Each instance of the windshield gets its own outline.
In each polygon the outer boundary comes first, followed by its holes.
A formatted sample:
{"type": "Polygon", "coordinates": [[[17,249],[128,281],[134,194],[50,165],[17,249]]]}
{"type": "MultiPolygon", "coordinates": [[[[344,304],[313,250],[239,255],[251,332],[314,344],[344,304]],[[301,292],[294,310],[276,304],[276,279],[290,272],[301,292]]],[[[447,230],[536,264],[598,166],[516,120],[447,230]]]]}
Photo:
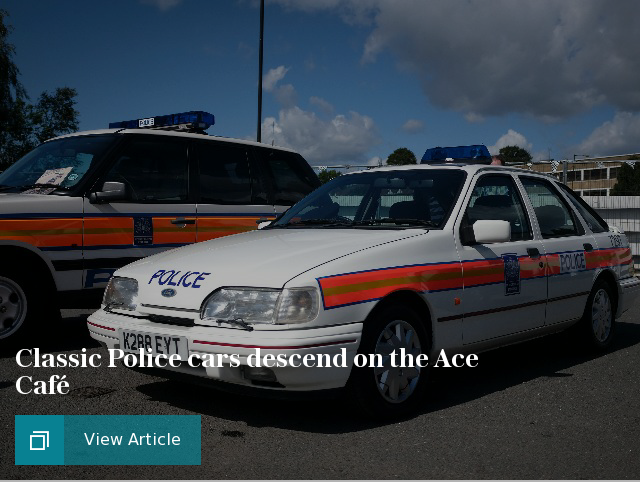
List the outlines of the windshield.
{"type": "Polygon", "coordinates": [[[458,196],[465,178],[465,171],[450,169],[417,169],[415,170],[383,171],[374,171],[338,177],[319,188],[291,208],[271,226],[272,228],[313,226],[322,227],[368,227],[401,228],[413,227],[440,228],[444,225],[458,196]]]}
{"type": "Polygon", "coordinates": [[[45,192],[51,192],[57,189],[68,190],[80,182],[94,162],[96,158],[100,156],[113,141],[114,137],[110,135],[100,135],[96,136],[78,136],[47,142],[37,147],[19,160],[0,175],[0,191],[20,191],[45,188],[45,192]]]}

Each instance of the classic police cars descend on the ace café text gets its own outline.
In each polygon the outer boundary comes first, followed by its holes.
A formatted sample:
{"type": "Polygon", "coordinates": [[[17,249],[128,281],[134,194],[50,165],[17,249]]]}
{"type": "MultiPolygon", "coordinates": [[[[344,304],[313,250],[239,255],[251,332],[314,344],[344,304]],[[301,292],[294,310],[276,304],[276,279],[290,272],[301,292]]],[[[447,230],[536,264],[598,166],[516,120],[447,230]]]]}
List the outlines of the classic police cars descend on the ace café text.
{"type": "Polygon", "coordinates": [[[575,338],[597,350],[609,346],[615,333],[615,318],[629,308],[639,289],[627,237],[618,229],[609,226],[584,201],[553,177],[515,168],[480,164],[489,153],[476,147],[458,148],[452,163],[446,149],[428,150],[421,165],[382,168],[343,175],[318,188],[272,222],[263,222],[259,229],[152,255],[116,271],[108,284],[101,309],[87,319],[91,336],[113,351],[137,353],[142,349],[157,358],[174,356],[181,362],[164,367],[168,374],[188,374],[242,386],[265,387],[277,391],[307,391],[344,388],[365,411],[374,415],[398,415],[416,408],[428,388],[426,368],[417,362],[422,354],[434,361],[442,352],[470,354],[573,327],[575,338]],[[306,360],[321,360],[346,359],[345,364],[302,364],[306,360]],[[392,355],[405,354],[408,364],[393,364],[392,355]],[[380,364],[356,364],[360,355],[380,364]],[[271,364],[255,364],[257,354],[266,360],[271,364]],[[218,360],[220,364],[201,364],[197,361],[218,360]]]}
{"type": "Polygon", "coordinates": [[[213,115],[199,110],[182,113],[113,123],[108,130],[75,133],[46,141],[0,175],[0,338],[26,336],[31,325],[40,332],[56,323],[60,308],[98,308],[107,282],[116,269],[143,257],[169,249],[257,228],[256,220],[274,218],[321,184],[307,161],[293,151],[250,142],[203,135],[204,131],[215,122],[213,115]]]}

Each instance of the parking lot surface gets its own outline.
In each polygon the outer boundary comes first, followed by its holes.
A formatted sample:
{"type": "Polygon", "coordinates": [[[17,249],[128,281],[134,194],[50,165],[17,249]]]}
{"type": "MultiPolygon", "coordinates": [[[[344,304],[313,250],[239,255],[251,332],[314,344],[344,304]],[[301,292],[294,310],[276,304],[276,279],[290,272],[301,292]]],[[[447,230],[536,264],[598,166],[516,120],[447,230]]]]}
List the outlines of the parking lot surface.
{"type": "MultiPolygon", "coordinates": [[[[417,416],[399,422],[383,423],[363,419],[342,399],[279,400],[243,396],[146,375],[120,367],[78,368],[74,369],[20,368],[14,359],[17,348],[6,342],[0,348],[0,399],[3,408],[0,423],[0,474],[7,479],[507,479],[640,479],[640,303],[619,319],[617,338],[611,350],[601,356],[585,353],[567,332],[478,355],[478,368],[431,370],[431,396],[417,416]],[[202,415],[202,466],[13,466],[15,414],[95,414],[202,415]],[[53,374],[66,374],[71,390],[68,395],[21,395],[15,389],[15,380],[24,374],[47,380],[53,374]]],[[[30,345],[48,353],[72,352],[107,353],[88,336],[85,320],[90,311],[63,311],[62,331],[30,345]]]]}

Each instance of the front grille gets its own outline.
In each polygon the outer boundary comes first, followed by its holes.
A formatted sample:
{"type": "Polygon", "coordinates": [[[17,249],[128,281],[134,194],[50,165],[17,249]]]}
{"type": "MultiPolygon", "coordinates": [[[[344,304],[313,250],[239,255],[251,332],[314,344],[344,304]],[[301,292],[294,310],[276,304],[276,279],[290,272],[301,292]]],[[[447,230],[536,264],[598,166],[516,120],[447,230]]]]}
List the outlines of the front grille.
{"type": "Polygon", "coordinates": [[[152,314],[146,316],[151,322],[164,324],[177,325],[181,326],[190,327],[194,326],[195,324],[193,319],[184,318],[168,316],[152,314]]]}

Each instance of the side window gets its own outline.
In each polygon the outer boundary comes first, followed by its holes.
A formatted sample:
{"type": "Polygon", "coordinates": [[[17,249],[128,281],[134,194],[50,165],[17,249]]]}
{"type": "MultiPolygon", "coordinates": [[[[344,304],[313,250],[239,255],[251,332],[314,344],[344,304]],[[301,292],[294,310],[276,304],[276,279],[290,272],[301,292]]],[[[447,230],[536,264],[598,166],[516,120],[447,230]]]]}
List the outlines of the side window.
{"type": "Polygon", "coordinates": [[[312,169],[301,156],[291,153],[274,150],[262,151],[264,163],[274,189],[274,204],[279,205],[292,205],[296,203],[320,185],[320,184],[312,169]]]}
{"type": "Polygon", "coordinates": [[[575,208],[581,215],[593,233],[600,233],[608,231],[608,225],[587,203],[568,187],[560,183],[560,187],[565,193],[575,208]]]}
{"type": "Polygon", "coordinates": [[[188,199],[188,167],[187,148],[185,142],[166,139],[162,139],[158,136],[147,136],[153,139],[134,139],[125,148],[106,176],[105,181],[115,181],[124,183],[126,188],[128,201],[145,203],[162,202],[180,202],[188,199]]]}
{"type": "Polygon", "coordinates": [[[247,149],[241,146],[227,145],[210,142],[197,142],[195,150],[199,165],[199,202],[206,203],[232,205],[251,203],[251,177],[247,149]]]}
{"type": "Polygon", "coordinates": [[[479,179],[474,189],[465,215],[468,224],[471,225],[479,220],[504,220],[509,222],[511,226],[511,241],[528,240],[532,238],[532,234],[524,206],[515,183],[511,176],[499,175],[485,175],[479,179]]]}
{"type": "Polygon", "coordinates": [[[521,181],[533,206],[540,227],[541,233],[543,238],[550,238],[579,235],[584,233],[584,231],[577,221],[570,208],[550,182],[536,178],[520,177],[521,181]]]}

